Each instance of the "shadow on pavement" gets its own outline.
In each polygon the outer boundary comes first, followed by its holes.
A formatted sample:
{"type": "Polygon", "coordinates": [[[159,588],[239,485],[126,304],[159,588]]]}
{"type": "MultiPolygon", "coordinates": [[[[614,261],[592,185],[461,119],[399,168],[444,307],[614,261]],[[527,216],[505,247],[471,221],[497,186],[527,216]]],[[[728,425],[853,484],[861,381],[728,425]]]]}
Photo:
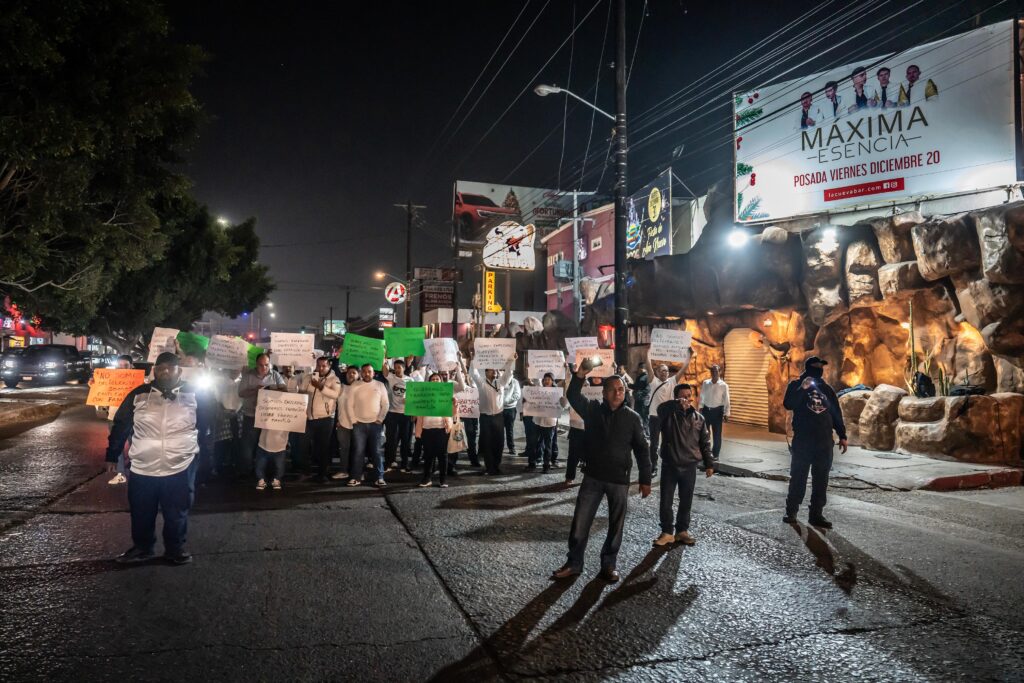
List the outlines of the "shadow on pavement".
{"type": "Polygon", "coordinates": [[[551,500],[547,497],[538,497],[544,494],[553,494],[562,492],[567,490],[561,482],[527,488],[490,491],[466,494],[444,500],[437,507],[441,509],[475,509],[506,510],[524,507],[551,500]]]}

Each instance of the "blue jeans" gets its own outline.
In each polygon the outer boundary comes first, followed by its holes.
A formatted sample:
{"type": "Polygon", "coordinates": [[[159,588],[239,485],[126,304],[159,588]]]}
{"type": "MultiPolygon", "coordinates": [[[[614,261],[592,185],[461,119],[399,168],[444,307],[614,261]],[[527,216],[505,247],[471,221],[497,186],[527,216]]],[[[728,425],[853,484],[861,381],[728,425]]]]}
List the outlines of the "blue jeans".
{"type": "Polygon", "coordinates": [[[569,540],[569,550],[566,563],[575,570],[582,570],[585,550],[588,542],[590,529],[599,506],[603,498],[607,497],[608,501],[609,518],[607,536],[601,551],[601,569],[612,569],[616,568],[617,556],[622,540],[624,522],[627,506],[629,485],[609,483],[584,475],[577,497],[569,540]]]}
{"type": "Polygon", "coordinates": [[[555,427],[543,427],[535,424],[534,428],[536,444],[536,460],[542,462],[545,466],[549,466],[554,459],[553,448],[553,442],[555,438],[555,427]]]}
{"type": "Polygon", "coordinates": [[[157,511],[161,512],[164,520],[163,535],[165,554],[174,555],[180,553],[186,541],[189,511],[194,501],[195,479],[199,459],[195,457],[185,470],[170,476],[151,476],[132,473],[128,480],[128,494],[131,522],[131,534],[134,547],[151,552],[155,544],[155,530],[157,511]]]}
{"type": "Polygon", "coordinates": [[[375,479],[383,479],[384,469],[384,462],[383,453],[380,447],[380,438],[383,426],[375,423],[355,423],[352,430],[351,463],[349,473],[352,478],[362,479],[364,466],[367,458],[370,458],[375,470],[375,479]]]}
{"type": "Polygon", "coordinates": [[[286,450],[272,453],[267,451],[258,446],[255,466],[257,479],[267,480],[266,473],[267,463],[273,460],[274,464],[274,474],[276,479],[282,480],[284,476],[285,460],[286,450]]]}

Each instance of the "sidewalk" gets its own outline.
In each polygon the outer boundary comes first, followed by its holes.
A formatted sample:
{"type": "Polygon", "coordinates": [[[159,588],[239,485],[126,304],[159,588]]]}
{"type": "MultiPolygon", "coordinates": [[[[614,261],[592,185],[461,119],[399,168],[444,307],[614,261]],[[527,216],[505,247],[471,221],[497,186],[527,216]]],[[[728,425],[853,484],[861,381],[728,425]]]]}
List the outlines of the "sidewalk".
{"type": "MultiPolygon", "coordinates": [[[[1022,470],[1016,468],[937,460],[925,456],[886,452],[871,451],[858,447],[852,447],[843,455],[836,449],[830,482],[830,486],[837,488],[877,488],[887,490],[951,490],[1021,485],[1022,470]]],[[[785,481],[789,480],[790,458],[785,437],[756,427],[731,423],[725,425],[723,442],[718,469],[723,473],[735,476],[764,478],[785,481]]]]}

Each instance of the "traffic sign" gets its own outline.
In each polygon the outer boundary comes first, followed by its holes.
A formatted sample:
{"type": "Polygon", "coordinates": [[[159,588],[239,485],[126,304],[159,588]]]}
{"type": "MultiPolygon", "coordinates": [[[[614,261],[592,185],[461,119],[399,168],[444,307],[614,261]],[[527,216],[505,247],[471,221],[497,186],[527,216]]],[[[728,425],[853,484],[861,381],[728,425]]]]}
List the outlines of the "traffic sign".
{"type": "Polygon", "coordinates": [[[388,302],[394,304],[399,304],[404,302],[407,297],[407,289],[406,285],[400,282],[391,282],[385,289],[385,297],[388,302]]]}

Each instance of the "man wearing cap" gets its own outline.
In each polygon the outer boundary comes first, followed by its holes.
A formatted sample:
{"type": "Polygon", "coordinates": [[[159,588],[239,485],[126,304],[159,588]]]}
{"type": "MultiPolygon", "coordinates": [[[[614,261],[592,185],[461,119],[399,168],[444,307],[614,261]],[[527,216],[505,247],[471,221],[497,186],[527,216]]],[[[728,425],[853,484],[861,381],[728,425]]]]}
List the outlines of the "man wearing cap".
{"type": "Polygon", "coordinates": [[[791,524],[796,522],[796,515],[805,495],[808,472],[812,478],[812,490],[809,509],[809,523],[816,527],[831,528],[833,524],[823,517],[829,473],[833,457],[833,430],[838,435],[841,454],[847,452],[847,435],[836,392],[823,380],[823,367],[828,362],[814,355],[805,360],[803,374],[788,385],[784,399],[784,407],[792,412],[793,440],[791,448],[791,476],[783,521],[791,524]]]}
{"type": "Polygon", "coordinates": [[[166,351],[159,355],[153,370],[154,380],[137,388],[127,395],[115,415],[106,453],[106,462],[115,462],[130,434],[132,439],[128,455],[131,463],[128,490],[133,546],[117,558],[118,563],[138,563],[154,558],[156,514],[159,509],[163,517],[164,557],[173,564],[191,563],[192,557],[185,549],[188,513],[193,502],[199,437],[213,424],[215,405],[209,392],[199,392],[182,380],[178,356],[166,351]]]}

